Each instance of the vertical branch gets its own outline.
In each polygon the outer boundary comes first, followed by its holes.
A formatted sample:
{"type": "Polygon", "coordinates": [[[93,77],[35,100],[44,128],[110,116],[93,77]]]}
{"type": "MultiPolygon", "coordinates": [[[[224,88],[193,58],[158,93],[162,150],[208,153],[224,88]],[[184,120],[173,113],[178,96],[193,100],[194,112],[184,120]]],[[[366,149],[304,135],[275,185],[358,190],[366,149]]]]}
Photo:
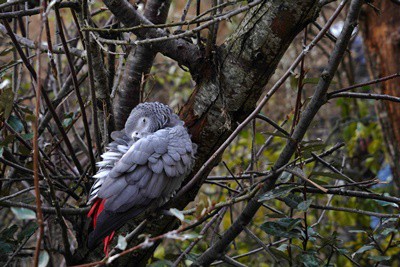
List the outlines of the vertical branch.
{"type": "MultiPolygon", "coordinates": [[[[186,19],[187,14],[190,7],[191,3],[192,0],[187,0],[187,2],[182,13],[181,20],[181,22],[185,21],[186,19]]],[[[177,29],[177,33],[178,32],[182,31],[182,26],[184,25],[179,25],[177,29]]]]}
{"type": "MultiPolygon", "coordinates": [[[[216,43],[217,36],[219,25],[218,21],[217,23],[210,25],[207,39],[206,52],[206,57],[209,58],[212,56],[212,51],[214,50],[216,43]]],[[[212,11],[211,14],[211,16],[215,16],[217,14],[217,10],[220,14],[222,10],[222,7],[221,9],[217,9],[212,11]]],[[[213,0],[213,7],[219,5],[219,0],[213,0]]]]}
{"type": "MultiPolygon", "coordinates": [[[[136,49],[129,54],[121,86],[117,92],[114,102],[114,112],[116,128],[121,130],[124,126],[125,122],[131,111],[140,101],[140,92],[142,81],[142,75],[146,76],[150,72],[156,53],[153,52],[150,47],[141,45],[136,47],[136,49]]],[[[155,24],[160,24],[166,21],[171,1],[169,0],[149,0],[147,2],[144,14],[149,20],[155,24]]]]}
{"type": "MultiPolygon", "coordinates": [[[[196,16],[199,16],[201,8],[201,2],[200,0],[196,0],[196,16]]],[[[201,46],[201,34],[199,30],[197,33],[197,38],[198,46],[201,46]]],[[[199,27],[200,26],[200,22],[197,22],[196,25],[196,27],[199,27]]]]}
{"type": "MultiPolygon", "coordinates": [[[[41,55],[39,47],[36,52],[38,56],[37,57],[37,69],[38,76],[36,84],[35,118],[32,124],[34,136],[33,139],[33,161],[34,181],[36,204],[36,213],[37,221],[39,228],[39,233],[37,238],[35,251],[34,258],[34,267],[38,266],[41,244],[44,232],[43,216],[41,206],[40,192],[39,185],[39,153],[38,138],[39,140],[38,131],[38,123],[40,106],[41,90],[41,55]]],[[[40,22],[40,27],[38,39],[38,43],[41,43],[41,39],[43,30],[44,22],[44,18],[43,13],[46,5],[45,0],[41,0],[41,4],[42,8],[40,12],[41,19],[40,22]]]]}
{"type": "Polygon", "coordinates": [[[60,36],[62,43],[67,59],[70,70],[75,91],[81,111],[84,128],[89,152],[89,156],[93,172],[96,168],[94,155],[92,147],[92,142],[90,133],[89,126],[86,115],[84,104],[79,90],[79,86],[71,55],[69,52],[69,50],[64,33],[59,10],[59,2],[55,6],[55,14],[57,23],[59,26],[60,36]]]}
{"type": "MultiPolygon", "coordinates": [[[[98,153],[101,154],[102,150],[101,139],[102,141],[102,136],[100,130],[97,109],[98,111],[98,106],[96,94],[93,69],[93,65],[91,44],[90,35],[88,31],[86,31],[84,37],[81,41],[85,40],[85,46],[86,50],[88,67],[89,85],[92,105],[93,128],[95,136],[95,140],[97,148],[98,153]]],[[[83,21],[88,21],[88,10],[87,1],[83,1],[83,12],[82,10],[83,17],[83,21]]],[[[103,138],[107,141],[108,137],[103,135],[103,138]]],[[[106,87],[106,84],[101,85],[106,87]]],[[[99,55],[99,51],[96,51],[99,55]]]]}
{"type": "MultiPolygon", "coordinates": [[[[300,65],[300,73],[297,86],[297,94],[295,110],[291,129],[291,133],[292,135],[294,129],[297,124],[300,117],[302,105],[302,99],[303,85],[304,87],[303,81],[305,77],[304,62],[305,58],[302,58],[300,65]]],[[[303,47],[307,46],[306,45],[307,35],[307,26],[304,30],[303,47]]]]}

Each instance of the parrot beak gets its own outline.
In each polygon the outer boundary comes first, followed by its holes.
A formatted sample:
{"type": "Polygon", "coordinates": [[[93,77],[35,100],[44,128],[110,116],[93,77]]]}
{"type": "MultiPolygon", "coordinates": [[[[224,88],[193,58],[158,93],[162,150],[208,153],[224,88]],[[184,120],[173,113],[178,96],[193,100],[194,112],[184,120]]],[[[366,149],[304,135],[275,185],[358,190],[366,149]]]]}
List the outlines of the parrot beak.
{"type": "Polygon", "coordinates": [[[138,139],[142,138],[142,134],[137,131],[135,131],[133,132],[131,137],[133,138],[131,139],[138,139]]]}

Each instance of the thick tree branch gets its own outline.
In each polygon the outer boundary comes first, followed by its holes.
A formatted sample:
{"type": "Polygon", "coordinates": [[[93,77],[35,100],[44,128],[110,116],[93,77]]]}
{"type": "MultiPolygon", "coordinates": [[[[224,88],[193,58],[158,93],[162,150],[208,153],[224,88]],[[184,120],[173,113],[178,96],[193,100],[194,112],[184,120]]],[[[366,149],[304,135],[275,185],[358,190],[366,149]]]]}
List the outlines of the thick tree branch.
{"type": "MultiPolygon", "coordinates": [[[[303,112],[299,122],[294,131],[292,137],[288,142],[277,161],[275,163],[272,170],[278,169],[287,163],[295,152],[300,141],[301,141],[313,119],[323,104],[326,103],[326,93],[344,53],[350,40],[353,31],[357,23],[358,16],[363,2],[362,0],[353,0],[342,31],[331,55],[327,69],[321,74],[321,78],[316,88],[313,96],[305,111],[303,112]]],[[[264,185],[262,189],[258,195],[251,200],[237,219],[233,224],[216,243],[200,256],[193,266],[206,266],[210,264],[215,260],[218,259],[228,244],[234,240],[236,236],[242,232],[244,227],[250,222],[262,203],[258,201],[258,197],[269,190],[273,189],[279,174],[272,176],[264,185]]]]}

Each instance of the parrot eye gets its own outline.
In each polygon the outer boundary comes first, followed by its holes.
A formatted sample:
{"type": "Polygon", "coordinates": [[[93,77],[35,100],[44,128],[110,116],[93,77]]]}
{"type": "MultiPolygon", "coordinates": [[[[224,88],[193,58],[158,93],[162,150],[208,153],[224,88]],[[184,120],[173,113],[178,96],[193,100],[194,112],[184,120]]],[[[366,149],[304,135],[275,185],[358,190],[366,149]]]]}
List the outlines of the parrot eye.
{"type": "Polygon", "coordinates": [[[146,119],[144,117],[142,121],[143,121],[144,124],[146,121],[146,119]]]}

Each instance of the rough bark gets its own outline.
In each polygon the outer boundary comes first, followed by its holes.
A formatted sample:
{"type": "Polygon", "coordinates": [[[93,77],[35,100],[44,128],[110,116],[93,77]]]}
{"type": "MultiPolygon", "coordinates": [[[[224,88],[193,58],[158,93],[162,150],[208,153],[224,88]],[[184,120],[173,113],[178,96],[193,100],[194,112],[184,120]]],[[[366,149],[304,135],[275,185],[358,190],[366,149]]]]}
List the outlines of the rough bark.
{"type": "MultiPolygon", "coordinates": [[[[399,17],[400,5],[393,2],[395,1],[375,1],[373,4],[380,10],[380,14],[376,13],[372,8],[366,7],[361,25],[371,78],[374,79],[397,73],[400,73],[400,24],[399,17]]],[[[400,107],[397,103],[388,101],[377,101],[378,115],[381,123],[387,149],[391,159],[391,164],[394,180],[398,188],[400,188],[400,129],[399,125],[400,119],[400,107]]],[[[376,86],[380,93],[395,96],[400,96],[399,88],[400,82],[398,78],[386,81],[376,86]]]]}
{"type": "MultiPolygon", "coordinates": [[[[211,59],[202,57],[196,52],[191,59],[187,59],[191,72],[197,83],[196,87],[189,100],[180,112],[181,117],[185,120],[194,140],[199,146],[194,174],[200,167],[214,152],[236,127],[237,123],[242,121],[254,108],[257,101],[260,97],[264,87],[276,68],[278,63],[289,45],[296,35],[309,23],[315,19],[318,14],[319,8],[318,1],[313,0],[303,1],[277,1],[266,1],[250,10],[234,34],[224,46],[218,48],[215,58],[211,59]]],[[[145,232],[154,236],[171,229],[176,225],[176,221],[169,217],[165,217],[149,224],[145,232]]],[[[130,255],[130,259],[125,263],[135,266],[145,265],[156,246],[144,250],[140,250],[134,255],[130,255]]],[[[186,196],[170,204],[181,209],[194,199],[202,182],[201,180],[186,196]]],[[[165,52],[163,47],[153,45],[154,49],[178,61],[182,59],[182,55],[175,55],[173,51],[165,52]]],[[[114,14],[113,6],[106,3],[109,1],[104,1],[114,14]]],[[[114,1],[114,6],[122,6],[118,1],[114,1]]],[[[209,173],[205,172],[203,180],[209,173]]],[[[176,40],[178,44],[184,40],[176,40]]],[[[192,46],[186,43],[186,48],[192,46]]]]}

